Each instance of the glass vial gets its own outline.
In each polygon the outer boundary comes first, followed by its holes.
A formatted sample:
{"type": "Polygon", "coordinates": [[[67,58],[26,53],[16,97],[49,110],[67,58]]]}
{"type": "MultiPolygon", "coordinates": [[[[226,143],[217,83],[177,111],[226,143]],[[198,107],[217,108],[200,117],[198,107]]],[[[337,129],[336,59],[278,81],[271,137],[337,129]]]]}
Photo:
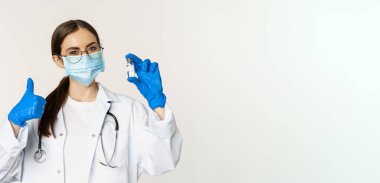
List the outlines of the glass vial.
{"type": "Polygon", "coordinates": [[[137,76],[135,72],[134,64],[133,63],[133,59],[131,58],[127,58],[126,61],[127,74],[127,78],[132,77],[136,77],[137,79],[137,76]]]}

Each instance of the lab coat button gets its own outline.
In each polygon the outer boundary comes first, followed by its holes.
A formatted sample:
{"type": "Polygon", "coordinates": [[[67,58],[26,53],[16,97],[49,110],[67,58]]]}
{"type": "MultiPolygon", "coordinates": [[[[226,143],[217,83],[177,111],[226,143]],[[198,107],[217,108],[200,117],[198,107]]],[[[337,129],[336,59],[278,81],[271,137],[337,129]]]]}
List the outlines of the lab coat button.
{"type": "Polygon", "coordinates": [[[61,170],[57,170],[57,173],[61,173],[61,170]]]}
{"type": "Polygon", "coordinates": [[[63,133],[60,133],[60,136],[63,136],[63,133]]]}
{"type": "Polygon", "coordinates": [[[94,134],[92,134],[93,139],[96,135],[94,134]]]}

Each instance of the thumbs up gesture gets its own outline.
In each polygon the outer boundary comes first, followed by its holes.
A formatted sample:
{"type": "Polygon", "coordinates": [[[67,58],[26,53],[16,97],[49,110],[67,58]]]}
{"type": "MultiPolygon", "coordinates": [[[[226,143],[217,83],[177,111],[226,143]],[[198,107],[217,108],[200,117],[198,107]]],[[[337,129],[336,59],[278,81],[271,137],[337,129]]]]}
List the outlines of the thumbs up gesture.
{"type": "Polygon", "coordinates": [[[8,115],[8,118],[12,123],[21,127],[25,126],[27,121],[32,119],[41,118],[41,117],[43,113],[45,104],[46,104],[46,100],[42,97],[34,94],[34,84],[32,79],[28,77],[26,91],[21,99],[18,103],[11,111],[8,115]]]}

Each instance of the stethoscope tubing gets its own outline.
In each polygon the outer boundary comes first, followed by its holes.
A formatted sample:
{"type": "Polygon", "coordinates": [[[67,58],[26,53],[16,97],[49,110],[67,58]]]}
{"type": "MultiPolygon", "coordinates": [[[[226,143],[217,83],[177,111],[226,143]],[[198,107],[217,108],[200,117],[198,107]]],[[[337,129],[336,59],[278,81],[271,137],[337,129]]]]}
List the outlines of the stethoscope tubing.
{"type": "MultiPolygon", "coordinates": [[[[103,128],[105,123],[104,122],[105,120],[103,122],[100,134],[101,138],[101,144],[103,152],[104,157],[107,163],[104,163],[100,162],[102,165],[112,167],[110,168],[115,168],[118,166],[114,166],[110,165],[110,163],[112,160],[115,153],[117,143],[118,139],[119,124],[117,119],[115,115],[114,114],[110,112],[111,106],[110,107],[106,114],[105,119],[108,114],[109,115],[114,119],[116,125],[115,126],[115,138],[114,151],[113,151],[109,161],[107,159],[104,150],[103,140],[102,136],[103,128]]],[[[34,155],[34,160],[38,163],[44,163],[47,157],[46,151],[44,151],[41,147],[41,135],[39,135],[38,146],[38,148],[34,155]]],[[[111,104],[111,101],[109,101],[107,102],[111,104]]]]}

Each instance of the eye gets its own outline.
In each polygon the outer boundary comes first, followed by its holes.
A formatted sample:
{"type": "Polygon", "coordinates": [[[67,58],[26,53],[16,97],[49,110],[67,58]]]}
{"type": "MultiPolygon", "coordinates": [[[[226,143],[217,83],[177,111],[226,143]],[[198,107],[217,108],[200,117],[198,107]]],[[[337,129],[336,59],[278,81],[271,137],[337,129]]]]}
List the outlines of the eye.
{"type": "Polygon", "coordinates": [[[78,55],[81,53],[77,50],[69,50],[68,53],[68,55],[78,55]]]}
{"type": "Polygon", "coordinates": [[[97,45],[93,45],[89,47],[88,50],[92,52],[99,50],[99,46],[97,45]]]}

